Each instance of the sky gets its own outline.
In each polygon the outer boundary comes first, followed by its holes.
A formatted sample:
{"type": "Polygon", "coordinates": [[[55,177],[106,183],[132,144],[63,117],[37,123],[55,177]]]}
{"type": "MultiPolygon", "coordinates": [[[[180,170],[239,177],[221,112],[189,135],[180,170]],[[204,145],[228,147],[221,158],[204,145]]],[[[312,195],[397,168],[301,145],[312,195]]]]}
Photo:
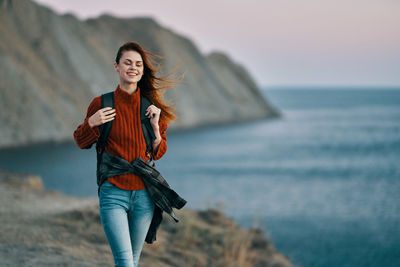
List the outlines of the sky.
{"type": "Polygon", "coordinates": [[[223,51],[234,61],[246,67],[259,86],[369,86],[393,86],[400,87],[400,0],[248,0],[244,1],[230,0],[205,0],[199,1],[177,0],[159,1],[151,0],[142,1],[132,0],[34,0],[51,8],[59,14],[72,13],[81,19],[92,18],[106,13],[119,17],[152,17],[163,26],[191,39],[204,55],[212,51],[223,51]]]}

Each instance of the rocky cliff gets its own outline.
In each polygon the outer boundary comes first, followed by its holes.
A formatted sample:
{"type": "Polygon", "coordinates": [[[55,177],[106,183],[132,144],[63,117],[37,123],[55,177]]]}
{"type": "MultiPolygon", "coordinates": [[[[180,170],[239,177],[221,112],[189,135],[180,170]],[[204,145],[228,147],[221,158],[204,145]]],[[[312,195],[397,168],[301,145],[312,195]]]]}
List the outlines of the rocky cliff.
{"type": "Polygon", "coordinates": [[[24,144],[35,142],[72,140],[72,133],[83,120],[88,105],[93,97],[102,93],[114,90],[119,79],[113,68],[113,62],[117,50],[124,42],[133,40],[139,42],[145,49],[165,57],[161,60],[162,74],[168,74],[180,63],[180,70],[185,73],[184,83],[178,84],[176,90],[168,90],[164,97],[177,106],[177,114],[180,118],[170,126],[170,129],[181,129],[213,124],[227,123],[271,117],[279,114],[262,96],[257,86],[245,68],[220,52],[213,52],[204,56],[191,40],[164,27],[155,20],[147,17],[131,18],[118,18],[107,15],[82,21],[70,14],[58,15],[50,9],[29,0],[0,0],[0,115],[1,133],[0,147],[24,144]]]}

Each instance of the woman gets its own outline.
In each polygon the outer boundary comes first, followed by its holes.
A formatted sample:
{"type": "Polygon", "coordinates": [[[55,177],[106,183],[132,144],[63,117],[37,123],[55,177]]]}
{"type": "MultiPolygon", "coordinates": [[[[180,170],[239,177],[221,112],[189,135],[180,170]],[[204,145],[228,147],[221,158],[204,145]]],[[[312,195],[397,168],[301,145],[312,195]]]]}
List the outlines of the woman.
{"type": "MultiPolygon", "coordinates": [[[[101,96],[95,97],[89,105],[85,121],[74,131],[74,138],[79,147],[83,149],[89,149],[100,135],[98,126],[114,119],[105,150],[111,154],[123,158],[130,162],[139,156],[146,162],[150,155],[146,155],[146,145],[141,128],[140,115],[140,95],[147,97],[152,104],[146,109],[146,114],[149,118],[156,137],[152,144],[152,154],[154,160],[159,160],[167,151],[166,136],[167,125],[178,117],[171,111],[175,108],[166,105],[162,99],[161,89],[174,87],[168,84],[178,82],[166,79],[169,75],[162,77],[155,77],[156,69],[150,64],[150,56],[154,55],[146,51],[137,42],[127,42],[119,48],[115,60],[114,67],[119,76],[119,83],[114,92],[114,109],[107,107],[101,108],[101,96]],[[160,87],[155,86],[163,83],[167,85],[160,87]]],[[[155,204],[150,197],[140,176],[130,173],[107,178],[101,187],[99,194],[99,203],[101,222],[113,255],[115,266],[138,266],[141,250],[154,213],[155,204]]]]}

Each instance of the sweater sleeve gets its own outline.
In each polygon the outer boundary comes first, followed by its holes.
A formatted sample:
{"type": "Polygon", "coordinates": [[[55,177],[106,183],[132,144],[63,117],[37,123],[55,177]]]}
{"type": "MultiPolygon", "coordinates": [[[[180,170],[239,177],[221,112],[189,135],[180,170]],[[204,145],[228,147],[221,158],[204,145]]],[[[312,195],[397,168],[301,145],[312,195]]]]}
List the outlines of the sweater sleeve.
{"type": "Polygon", "coordinates": [[[159,123],[159,128],[160,134],[162,139],[156,151],[153,151],[153,156],[154,160],[158,160],[159,159],[166,153],[167,149],[167,142],[166,131],[168,127],[169,126],[165,123],[159,123]]]}
{"type": "Polygon", "coordinates": [[[100,135],[99,127],[98,126],[90,127],[89,122],[88,124],[88,119],[101,108],[101,98],[102,97],[98,96],[92,99],[92,101],[88,107],[87,112],[87,114],[82,124],[81,123],[73,133],[74,139],[78,146],[82,149],[88,149],[96,142],[100,135]]]}

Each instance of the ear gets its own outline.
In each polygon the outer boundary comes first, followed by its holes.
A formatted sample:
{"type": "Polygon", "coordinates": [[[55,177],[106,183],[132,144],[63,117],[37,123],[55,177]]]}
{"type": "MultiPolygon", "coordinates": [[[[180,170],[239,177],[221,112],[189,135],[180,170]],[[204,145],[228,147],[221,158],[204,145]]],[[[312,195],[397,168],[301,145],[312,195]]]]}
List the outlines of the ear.
{"type": "Polygon", "coordinates": [[[118,65],[115,61],[114,63],[114,68],[116,72],[119,72],[118,65]]]}

